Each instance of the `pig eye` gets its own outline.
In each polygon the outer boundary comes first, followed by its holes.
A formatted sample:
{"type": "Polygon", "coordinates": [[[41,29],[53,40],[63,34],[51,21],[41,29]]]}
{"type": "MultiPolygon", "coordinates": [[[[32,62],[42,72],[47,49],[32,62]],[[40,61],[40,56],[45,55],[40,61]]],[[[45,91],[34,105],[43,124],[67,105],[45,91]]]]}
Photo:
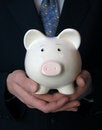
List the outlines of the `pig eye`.
{"type": "Polygon", "coordinates": [[[41,51],[42,52],[45,50],[42,48],[41,51]]]}
{"type": "Polygon", "coordinates": [[[60,47],[59,49],[58,47],[57,51],[61,51],[60,47]]]}

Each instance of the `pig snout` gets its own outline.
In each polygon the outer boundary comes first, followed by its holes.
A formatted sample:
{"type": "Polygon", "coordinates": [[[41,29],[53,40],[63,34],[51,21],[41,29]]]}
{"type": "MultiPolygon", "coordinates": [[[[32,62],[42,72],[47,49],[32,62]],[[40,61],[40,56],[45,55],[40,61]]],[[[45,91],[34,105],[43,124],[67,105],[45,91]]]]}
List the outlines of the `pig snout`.
{"type": "Polygon", "coordinates": [[[45,64],[44,62],[41,68],[41,72],[43,75],[50,76],[56,76],[60,74],[62,69],[61,64],[55,61],[47,61],[45,64]]]}

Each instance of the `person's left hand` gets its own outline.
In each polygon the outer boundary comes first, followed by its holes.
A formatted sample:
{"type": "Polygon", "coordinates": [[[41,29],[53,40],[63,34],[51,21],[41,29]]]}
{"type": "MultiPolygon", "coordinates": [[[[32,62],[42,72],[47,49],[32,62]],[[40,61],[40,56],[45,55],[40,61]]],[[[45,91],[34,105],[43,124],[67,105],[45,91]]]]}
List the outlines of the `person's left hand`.
{"type": "Polygon", "coordinates": [[[76,79],[76,83],[77,87],[75,89],[75,93],[70,95],[65,95],[58,93],[50,94],[46,94],[40,95],[34,94],[34,96],[42,100],[47,102],[48,104],[51,103],[60,101],[60,99],[63,100],[67,99],[66,100],[66,101],[64,105],[58,108],[59,107],[55,107],[58,109],[53,109],[50,111],[45,110],[47,111],[45,112],[51,112],[66,111],[77,111],[79,106],[80,106],[80,101],[78,100],[84,97],[90,93],[91,87],[91,83],[92,81],[91,76],[89,72],[85,70],[83,70],[78,76],[76,79]]]}

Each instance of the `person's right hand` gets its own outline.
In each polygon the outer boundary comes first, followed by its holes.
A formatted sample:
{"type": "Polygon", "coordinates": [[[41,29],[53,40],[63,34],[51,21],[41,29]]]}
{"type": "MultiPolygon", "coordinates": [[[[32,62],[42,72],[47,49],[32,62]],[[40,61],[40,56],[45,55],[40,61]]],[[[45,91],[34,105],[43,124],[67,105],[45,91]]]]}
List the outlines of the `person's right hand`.
{"type": "Polygon", "coordinates": [[[26,76],[26,73],[22,70],[16,70],[14,71],[8,75],[7,80],[7,88],[10,93],[19,99],[24,103],[27,105],[30,105],[30,102],[28,101],[32,96],[31,94],[34,92],[36,92],[39,86],[38,84],[26,76]]]}
{"type": "MultiPolygon", "coordinates": [[[[17,70],[13,72],[8,75],[7,80],[7,87],[8,91],[16,97],[25,104],[29,107],[32,108],[36,108],[44,112],[44,113],[53,112],[59,109],[64,106],[69,99],[65,95],[59,94],[51,94],[37,95],[33,93],[36,92],[39,88],[39,84],[38,84],[32,80],[27,77],[25,72],[21,70],[17,70]]],[[[73,101],[75,102],[71,103],[67,109],[68,110],[72,110],[70,109],[77,105],[78,103],[78,101],[73,101]]]]}

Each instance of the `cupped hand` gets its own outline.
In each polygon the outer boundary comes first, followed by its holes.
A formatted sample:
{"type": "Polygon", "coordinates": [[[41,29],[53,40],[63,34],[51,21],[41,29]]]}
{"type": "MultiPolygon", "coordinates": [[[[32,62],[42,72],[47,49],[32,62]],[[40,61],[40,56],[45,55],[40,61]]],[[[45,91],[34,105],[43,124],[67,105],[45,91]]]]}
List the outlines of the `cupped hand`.
{"type": "Polygon", "coordinates": [[[24,103],[29,107],[32,108],[36,108],[46,113],[50,112],[67,111],[77,111],[80,104],[79,99],[79,97],[83,97],[83,96],[87,95],[90,89],[91,83],[91,78],[90,74],[86,71],[85,70],[81,72],[79,76],[76,78],[76,82],[77,86],[74,94],[70,95],[64,95],[59,93],[49,94],[44,94],[40,95],[38,94],[34,94],[38,89],[39,88],[39,84],[38,84],[27,77],[24,71],[20,70],[17,70],[12,73],[8,75],[7,82],[7,84],[9,92],[16,96],[16,97],[24,103]]]}
{"type": "Polygon", "coordinates": [[[70,96],[70,100],[74,100],[78,99],[79,100],[83,98],[89,94],[91,92],[92,88],[92,79],[90,73],[86,70],[82,70],[80,74],[77,76],[76,80],[76,84],[75,93],[71,95],[70,96]]]}
{"type": "Polygon", "coordinates": [[[66,95],[66,96],[68,100],[66,103],[67,104],[65,104],[60,108],[55,111],[70,111],[68,110],[73,111],[77,111],[79,106],[80,106],[80,99],[84,98],[86,96],[91,92],[92,88],[92,79],[90,73],[86,70],[82,70],[80,74],[77,76],[76,81],[76,85],[74,94],[68,95],[66,95]]]}
{"type": "Polygon", "coordinates": [[[64,96],[58,93],[59,94],[50,95],[52,94],[38,95],[34,94],[38,89],[39,88],[39,84],[38,84],[34,81],[30,79],[27,77],[25,72],[21,70],[17,70],[13,72],[8,75],[7,80],[7,87],[8,91],[16,97],[25,104],[29,107],[32,108],[36,108],[46,113],[51,112],[53,112],[64,106],[68,100],[69,99],[64,96]]]}

